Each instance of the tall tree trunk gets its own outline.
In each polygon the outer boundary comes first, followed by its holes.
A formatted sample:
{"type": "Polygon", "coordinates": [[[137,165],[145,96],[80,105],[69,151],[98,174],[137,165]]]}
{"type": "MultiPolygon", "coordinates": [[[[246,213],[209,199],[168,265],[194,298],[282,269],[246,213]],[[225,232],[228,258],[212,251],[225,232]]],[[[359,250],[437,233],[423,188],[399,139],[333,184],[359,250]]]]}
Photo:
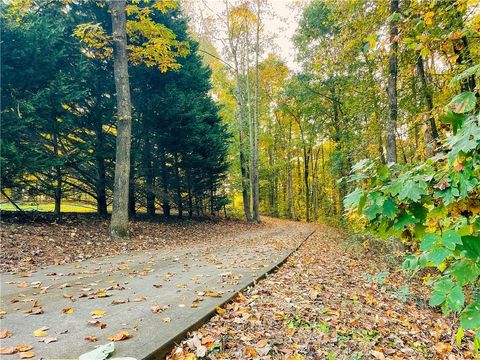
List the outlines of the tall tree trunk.
{"type": "Polygon", "coordinates": [[[161,201],[162,211],[164,216],[170,216],[170,209],[171,209],[169,200],[168,183],[168,170],[167,170],[165,154],[162,150],[160,156],[161,179],[162,181],[162,192],[161,201]]]}
{"type": "MultiPolygon", "coordinates": [[[[382,125],[381,112],[382,112],[380,102],[379,95],[378,86],[371,86],[371,96],[373,100],[375,119],[377,130],[377,147],[380,159],[382,163],[386,162],[384,153],[382,133],[383,129],[382,125]]],[[[371,83],[377,85],[377,82],[375,78],[375,73],[376,69],[370,60],[365,50],[363,53],[365,62],[367,66],[369,77],[371,83]]]]}
{"type": "Polygon", "coordinates": [[[293,177],[292,172],[292,157],[291,153],[292,147],[292,122],[290,118],[289,125],[289,132],[287,152],[287,198],[288,196],[287,205],[287,217],[292,220],[295,216],[294,211],[293,177]]]}
{"type": "Polygon", "coordinates": [[[244,213],[247,221],[251,221],[250,202],[249,176],[247,160],[245,155],[244,124],[244,104],[242,92],[242,83],[240,75],[240,70],[238,56],[238,42],[234,42],[234,31],[229,20],[230,13],[228,0],[225,0],[226,14],[226,20],[228,35],[229,46],[231,51],[234,63],[235,80],[236,84],[235,94],[237,105],[237,114],[239,133],[239,152],[242,181],[242,192],[244,213]]]}
{"type": "Polygon", "coordinates": [[[253,211],[253,220],[260,223],[259,208],[259,188],[258,147],[258,135],[259,113],[259,73],[260,31],[260,0],[257,0],[257,14],[256,31],[255,54],[255,84],[254,101],[253,134],[252,166],[252,189],[253,211]]]}
{"type": "Polygon", "coordinates": [[[421,85],[421,91],[423,96],[424,102],[427,108],[428,112],[427,116],[430,127],[429,134],[427,134],[428,131],[424,133],[429,137],[434,139],[425,139],[427,140],[425,144],[427,151],[427,157],[431,157],[433,153],[439,138],[438,132],[433,114],[433,99],[431,91],[429,88],[425,72],[424,63],[422,55],[417,51],[417,70],[421,85]]]}
{"type": "Polygon", "coordinates": [[[178,216],[181,217],[183,216],[183,206],[181,190],[181,182],[179,169],[179,165],[178,154],[174,154],[174,169],[176,184],[177,205],[178,211],[178,216]]]}
{"type": "Polygon", "coordinates": [[[397,19],[395,18],[395,14],[399,14],[399,0],[390,0],[390,12],[393,17],[390,23],[390,47],[388,81],[389,118],[387,125],[386,152],[386,158],[387,162],[397,162],[396,131],[398,114],[397,93],[398,53],[398,38],[399,32],[397,26],[397,19]]]}
{"type": "Polygon", "coordinates": [[[105,141],[101,121],[97,120],[95,126],[96,140],[95,153],[95,157],[96,167],[97,173],[95,186],[95,190],[97,197],[97,211],[98,215],[103,217],[107,215],[107,209],[106,186],[106,171],[104,151],[105,141]]]}
{"type": "Polygon", "coordinates": [[[310,194],[309,173],[309,168],[311,153],[311,147],[306,147],[305,144],[303,148],[304,156],[304,173],[305,195],[305,208],[306,222],[310,222],[310,194]]]}
{"type": "Polygon", "coordinates": [[[129,186],[128,205],[128,212],[130,218],[136,214],[136,195],[135,190],[136,192],[135,179],[135,170],[134,163],[133,159],[131,159],[130,172],[129,186]]]}
{"type": "Polygon", "coordinates": [[[152,154],[152,145],[150,140],[148,136],[145,139],[143,157],[143,164],[145,168],[145,183],[146,201],[147,213],[150,217],[155,215],[155,180],[153,163],[152,154]]]}
{"type": "Polygon", "coordinates": [[[111,12],[114,65],[114,73],[117,103],[117,127],[116,150],[115,175],[114,185],[113,208],[110,226],[110,235],[113,237],[128,238],[128,211],[130,168],[131,124],[131,104],[128,68],[126,24],[125,0],[109,0],[108,4],[111,12]]]}
{"type": "MultiPolygon", "coordinates": [[[[55,202],[54,209],[54,214],[59,218],[61,215],[61,209],[62,187],[62,173],[60,165],[54,165],[54,204],[55,202]]],[[[56,123],[55,128],[53,136],[53,148],[55,156],[58,159],[60,156],[56,123]]],[[[53,121],[57,122],[56,117],[53,121]]]]}

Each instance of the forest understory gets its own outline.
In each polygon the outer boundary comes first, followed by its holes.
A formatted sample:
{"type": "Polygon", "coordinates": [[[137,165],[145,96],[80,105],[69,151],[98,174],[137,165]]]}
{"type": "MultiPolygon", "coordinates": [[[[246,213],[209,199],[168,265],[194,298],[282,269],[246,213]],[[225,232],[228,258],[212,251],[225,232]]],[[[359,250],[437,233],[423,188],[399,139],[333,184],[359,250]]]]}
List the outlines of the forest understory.
{"type": "Polygon", "coordinates": [[[197,331],[191,333],[171,354],[170,360],[178,360],[199,358],[212,359],[280,359],[291,360],[314,359],[416,359],[474,359],[473,346],[473,333],[467,332],[460,346],[456,344],[457,318],[443,316],[439,309],[428,307],[428,294],[423,283],[431,276],[425,272],[409,279],[399,268],[402,257],[399,251],[395,256],[385,243],[365,243],[351,238],[338,229],[319,225],[316,231],[288,260],[278,271],[237,296],[235,300],[217,311],[217,315],[197,331]]]}

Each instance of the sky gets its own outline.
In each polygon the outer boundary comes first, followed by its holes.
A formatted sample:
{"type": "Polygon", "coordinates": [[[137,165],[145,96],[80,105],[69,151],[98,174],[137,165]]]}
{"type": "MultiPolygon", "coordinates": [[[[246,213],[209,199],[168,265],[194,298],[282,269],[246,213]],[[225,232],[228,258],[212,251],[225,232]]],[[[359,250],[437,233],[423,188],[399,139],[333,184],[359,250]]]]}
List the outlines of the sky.
{"type": "MultiPolygon", "coordinates": [[[[287,64],[289,68],[294,69],[299,68],[295,61],[295,53],[292,38],[297,27],[299,10],[293,6],[294,2],[298,2],[298,0],[267,0],[269,9],[264,19],[264,26],[267,36],[273,39],[269,49],[267,49],[265,55],[273,49],[287,64]]],[[[183,4],[191,9],[187,12],[194,15],[192,17],[194,22],[198,22],[200,18],[220,16],[225,10],[225,0],[184,0],[183,4]]],[[[230,4],[235,4],[237,0],[230,0],[230,4]]],[[[219,43],[217,47],[222,47],[219,43]]]]}

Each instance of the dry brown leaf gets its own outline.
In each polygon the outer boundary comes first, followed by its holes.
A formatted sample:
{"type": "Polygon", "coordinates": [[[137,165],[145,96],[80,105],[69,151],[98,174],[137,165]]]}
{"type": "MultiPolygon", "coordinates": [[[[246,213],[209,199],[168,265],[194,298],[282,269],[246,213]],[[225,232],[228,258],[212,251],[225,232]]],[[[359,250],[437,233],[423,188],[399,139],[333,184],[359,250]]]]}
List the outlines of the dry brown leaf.
{"type": "Polygon", "coordinates": [[[160,313],[166,310],[171,306],[169,305],[167,305],[161,306],[157,304],[156,304],[152,306],[151,307],[151,311],[154,313],[160,313]]]}
{"type": "Polygon", "coordinates": [[[27,344],[21,344],[16,346],[16,350],[19,352],[23,352],[31,350],[33,347],[31,345],[27,344]]]}
{"type": "Polygon", "coordinates": [[[244,351],[244,355],[247,357],[256,357],[257,355],[257,354],[256,350],[252,347],[246,347],[244,351]]]}
{"type": "Polygon", "coordinates": [[[98,340],[96,336],[86,336],[84,339],[91,342],[96,342],[98,340]]]}
{"type": "Polygon", "coordinates": [[[15,354],[17,352],[16,347],[0,347],[0,354],[4,355],[8,355],[15,354]]]}
{"type": "Polygon", "coordinates": [[[125,331],[122,331],[114,335],[107,337],[108,340],[113,341],[121,341],[126,340],[132,337],[129,333],[125,331]]]}
{"type": "Polygon", "coordinates": [[[112,301],[111,304],[114,305],[122,304],[130,302],[129,301],[129,299],[116,299],[112,301]]]}
{"type": "Polygon", "coordinates": [[[263,348],[268,345],[268,340],[266,339],[262,339],[260,340],[256,343],[255,347],[259,348],[263,348]]]}
{"type": "Polygon", "coordinates": [[[2,339],[10,337],[13,334],[7,329],[5,329],[0,332],[0,339],[2,339]]]}
{"type": "Polygon", "coordinates": [[[31,351],[26,351],[28,352],[21,352],[18,354],[21,359],[25,359],[34,357],[35,355],[35,353],[31,351]]]}

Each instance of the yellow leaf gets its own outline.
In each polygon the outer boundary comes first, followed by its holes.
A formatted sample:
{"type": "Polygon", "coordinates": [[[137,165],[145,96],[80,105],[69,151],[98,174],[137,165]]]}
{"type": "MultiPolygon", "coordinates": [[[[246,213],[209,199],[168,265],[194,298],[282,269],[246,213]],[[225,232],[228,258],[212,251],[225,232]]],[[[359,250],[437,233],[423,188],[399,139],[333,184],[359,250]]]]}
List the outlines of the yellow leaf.
{"type": "Polygon", "coordinates": [[[106,314],[106,312],[101,310],[95,310],[91,312],[91,315],[98,316],[102,316],[106,314]]]}
{"type": "Polygon", "coordinates": [[[424,20],[426,25],[432,25],[433,23],[433,18],[435,14],[433,11],[428,11],[424,16],[424,20]]]}
{"type": "Polygon", "coordinates": [[[16,350],[19,352],[23,352],[31,350],[33,347],[31,345],[27,344],[21,344],[16,346],[16,350]]]}
{"type": "Polygon", "coordinates": [[[65,314],[70,314],[74,312],[74,309],[72,308],[64,308],[63,310],[62,308],[62,313],[65,314]]]}
{"type": "Polygon", "coordinates": [[[33,331],[33,335],[36,337],[43,337],[48,336],[48,333],[45,331],[41,329],[40,329],[33,331]]]}
{"type": "Polygon", "coordinates": [[[216,308],[215,306],[215,310],[217,311],[217,313],[223,316],[226,312],[225,310],[218,306],[216,308]]]}
{"type": "Polygon", "coordinates": [[[18,354],[21,359],[31,358],[35,356],[35,353],[31,351],[26,351],[28,352],[21,352],[18,354]]]}

